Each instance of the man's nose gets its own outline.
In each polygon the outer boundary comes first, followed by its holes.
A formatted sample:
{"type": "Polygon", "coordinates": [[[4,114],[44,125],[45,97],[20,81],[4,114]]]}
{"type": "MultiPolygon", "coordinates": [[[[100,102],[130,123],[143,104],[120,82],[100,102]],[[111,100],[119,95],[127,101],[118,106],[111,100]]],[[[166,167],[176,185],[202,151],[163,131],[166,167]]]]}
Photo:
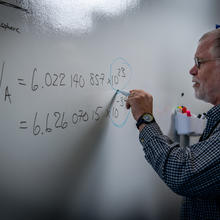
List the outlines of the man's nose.
{"type": "Polygon", "coordinates": [[[192,75],[196,75],[198,73],[198,69],[195,64],[190,70],[189,73],[192,75]]]}

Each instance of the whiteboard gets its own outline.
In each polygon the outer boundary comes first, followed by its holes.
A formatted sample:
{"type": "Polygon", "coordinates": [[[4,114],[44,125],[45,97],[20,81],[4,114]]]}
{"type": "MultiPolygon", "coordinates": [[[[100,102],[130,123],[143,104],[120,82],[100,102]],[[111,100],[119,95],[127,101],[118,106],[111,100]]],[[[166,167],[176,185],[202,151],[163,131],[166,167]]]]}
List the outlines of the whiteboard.
{"type": "Polygon", "coordinates": [[[131,114],[125,107],[125,96],[115,93],[116,89],[143,89],[154,95],[154,115],[163,132],[167,135],[173,134],[171,117],[173,110],[178,105],[185,105],[195,114],[207,111],[211,106],[194,99],[191,78],[188,72],[193,63],[193,59],[198,40],[203,33],[213,29],[219,20],[219,2],[204,0],[178,2],[174,1],[136,1],[132,4],[129,0],[115,12],[109,8],[100,7],[89,14],[86,6],[81,8],[84,17],[78,16],[80,5],[68,9],[58,1],[51,2],[11,1],[0,5],[0,101],[1,105],[0,118],[0,138],[1,142],[0,153],[0,190],[3,203],[12,210],[17,210],[17,216],[29,210],[33,212],[59,212],[70,215],[76,219],[177,219],[179,215],[180,198],[168,189],[146,161],[138,137],[138,132],[131,114]]]}

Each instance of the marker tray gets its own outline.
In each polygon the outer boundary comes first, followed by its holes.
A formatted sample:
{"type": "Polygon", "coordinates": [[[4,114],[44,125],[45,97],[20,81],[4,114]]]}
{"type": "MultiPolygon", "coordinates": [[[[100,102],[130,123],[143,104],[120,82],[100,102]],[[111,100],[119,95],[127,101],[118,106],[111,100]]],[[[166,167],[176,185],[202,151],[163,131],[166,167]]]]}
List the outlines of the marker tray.
{"type": "Polygon", "coordinates": [[[200,118],[194,117],[196,116],[187,117],[187,115],[179,112],[176,112],[175,117],[175,127],[178,135],[187,135],[198,136],[202,134],[205,127],[206,121],[206,120],[200,118]]]}

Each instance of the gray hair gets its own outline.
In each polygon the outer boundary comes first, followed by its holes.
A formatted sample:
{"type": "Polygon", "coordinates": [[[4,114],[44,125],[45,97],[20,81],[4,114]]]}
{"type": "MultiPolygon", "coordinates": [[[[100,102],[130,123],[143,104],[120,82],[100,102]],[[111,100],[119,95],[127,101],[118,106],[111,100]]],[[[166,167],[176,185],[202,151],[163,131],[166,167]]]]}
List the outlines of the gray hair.
{"type": "Polygon", "coordinates": [[[200,38],[199,42],[200,42],[209,38],[210,36],[211,40],[211,45],[212,43],[211,50],[212,54],[217,58],[220,58],[220,29],[217,29],[206,33],[200,38]]]}

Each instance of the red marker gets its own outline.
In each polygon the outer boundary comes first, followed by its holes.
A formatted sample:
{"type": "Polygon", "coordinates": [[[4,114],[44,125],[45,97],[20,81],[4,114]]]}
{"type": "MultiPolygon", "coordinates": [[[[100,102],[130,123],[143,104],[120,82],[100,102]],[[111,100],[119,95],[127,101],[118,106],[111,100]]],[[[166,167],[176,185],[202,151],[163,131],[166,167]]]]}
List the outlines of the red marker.
{"type": "Polygon", "coordinates": [[[188,110],[186,111],[187,117],[191,117],[191,112],[188,110]]]}
{"type": "Polygon", "coordinates": [[[184,106],[183,105],[182,112],[182,113],[186,113],[187,112],[187,108],[184,106]]]}

